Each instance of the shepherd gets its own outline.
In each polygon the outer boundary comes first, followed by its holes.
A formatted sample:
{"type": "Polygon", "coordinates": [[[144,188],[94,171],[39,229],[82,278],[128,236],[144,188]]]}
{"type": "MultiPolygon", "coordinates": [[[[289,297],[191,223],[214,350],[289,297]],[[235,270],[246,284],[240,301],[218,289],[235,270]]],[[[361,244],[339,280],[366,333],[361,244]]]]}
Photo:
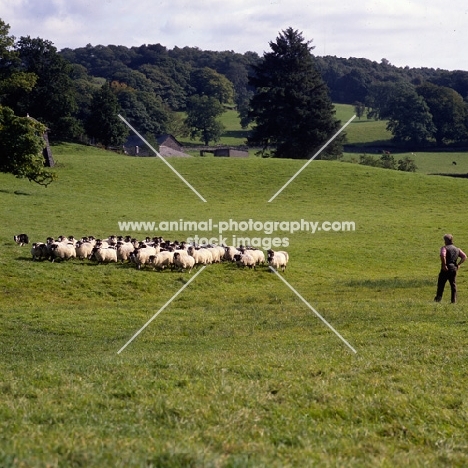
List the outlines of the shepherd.
{"type": "Polygon", "coordinates": [[[440,251],[441,269],[438,277],[437,290],[434,300],[436,302],[441,302],[446,282],[449,281],[451,289],[451,303],[456,303],[457,290],[456,281],[457,272],[459,267],[466,259],[466,254],[460,249],[453,244],[453,237],[450,233],[443,236],[444,242],[444,246],[441,247],[440,251]],[[458,263],[456,261],[460,259],[458,263]]]}

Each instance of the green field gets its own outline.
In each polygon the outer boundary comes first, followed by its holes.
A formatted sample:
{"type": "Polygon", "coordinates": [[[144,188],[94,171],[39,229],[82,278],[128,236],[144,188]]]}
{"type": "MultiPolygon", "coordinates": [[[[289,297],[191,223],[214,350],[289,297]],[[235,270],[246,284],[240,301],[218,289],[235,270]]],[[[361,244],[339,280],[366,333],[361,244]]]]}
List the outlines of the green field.
{"type": "MultiPolygon", "coordinates": [[[[385,170],[341,162],[314,161],[271,204],[266,202],[302,165],[304,161],[213,158],[171,158],[171,163],[208,201],[204,203],[157,158],[132,158],[74,145],[53,147],[59,179],[46,189],[1,173],[0,265],[2,273],[0,288],[0,467],[147,467],[464,466],[468,464],[467,423],[468,274],[460,268],[458,305],[433,302],[442,234],[452,232],[458,245],[468,250],[468,234],[462,217],[467,191],[466,180],[385,170]],[[354,355],[267,267],[244,271],[229,263],[208,266],[120,355],[116,353],[190,278],[189,274],[167,271],[137,270],[129,265],[101,265],[77,260],[61,263],[31,262],[28,246],[15,246],[12,235],[27,232],[32,242],[59,235],[118,235],[118,221],[182,220],[331,221],[355,221],[356,230],[351,232],[273,233],[271,237],[289,238],[290,263],[283,276],[358,352],[354,355]]],[[[188,232],[158,232],[168,238],[182,240],[188,232]]],[[[139,238],[155,232],[131,232],[139,238]]],[[[268,235],[249,231],[250,237],[268,235]]],[[[223,234],[230,240],[235,231],[223,234]]]]}
{"type": "MultiPolygon", "coordinates": [[[[360,120],[356,118],[346,129],[347,139],[347,143],[352,144],[360,143],[361,144],[369,144],[381,142],[387,142],[391,138],[391,134],[386,130],[386,122],[369,119],[362,117],[360,120]]],[[[248,132],[241,128],[237,111],[235,110],[228,110],[220,116],[220,120],[226,129],[218,144],[235,146],[240,145],[245,145],[248,132]]],[[[344,104],[335,104],[336,112],[336,118],[341,120],[343,126],[353,115],[354,111],[353,106],[344,104]]],[[[188,146],[201,143],[188,138],[177,138],[180,142],[188,146]]]]}

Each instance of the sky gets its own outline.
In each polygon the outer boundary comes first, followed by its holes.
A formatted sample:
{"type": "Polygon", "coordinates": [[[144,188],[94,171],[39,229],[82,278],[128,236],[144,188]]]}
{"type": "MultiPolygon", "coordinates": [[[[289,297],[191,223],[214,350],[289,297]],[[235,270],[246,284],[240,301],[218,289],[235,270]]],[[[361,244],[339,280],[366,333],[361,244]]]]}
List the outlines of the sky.
{"type": "Polygon", "coordinates": [[[51,41],[57,49],[114,44],[128,47],[159,43],[168,48],[190,46],[205,50],[244,52],[252,51],[262,55],[270,50],[269,43],[275,40],[279,33],[289,27],[302,32],[304,39],[310,41],[315,55],[365,58],[379,62],[384,58],[395,66],[424,67],[468,71],[468,54],[465,50],[468,40],[468,2],[462,0],[205,0],[0,0],[0,18],[10,26],[10,34],[18,39],[23,36],[37,37],[51,41]]]}

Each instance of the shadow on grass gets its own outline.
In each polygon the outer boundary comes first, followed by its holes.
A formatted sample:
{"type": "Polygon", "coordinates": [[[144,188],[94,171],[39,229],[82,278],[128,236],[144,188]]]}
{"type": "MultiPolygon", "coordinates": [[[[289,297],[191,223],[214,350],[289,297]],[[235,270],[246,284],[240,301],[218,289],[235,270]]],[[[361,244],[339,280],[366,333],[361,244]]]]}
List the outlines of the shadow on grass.
{"type": "Polygon", "coordinates": [[[356,288],[357,287],[361,288],[376,289],[386,289],[417,288],[429,286],[433,286],[435,284],[434,280],[428,279],[395,278],[387,278],[389,279],[368,280],[370,279],[360,280],[353,280],[345,283],[345,286],[356,288]]]}
{"type": "Polygon", "coordinates": [[[5,193],[9,194],[14,193],[16,195],[20,195],[29,196],[32,194],[25,192],[19,191],[15,191],[13,192],[9,190],[1,189],[0,188],[0,193],[5,193]]]}

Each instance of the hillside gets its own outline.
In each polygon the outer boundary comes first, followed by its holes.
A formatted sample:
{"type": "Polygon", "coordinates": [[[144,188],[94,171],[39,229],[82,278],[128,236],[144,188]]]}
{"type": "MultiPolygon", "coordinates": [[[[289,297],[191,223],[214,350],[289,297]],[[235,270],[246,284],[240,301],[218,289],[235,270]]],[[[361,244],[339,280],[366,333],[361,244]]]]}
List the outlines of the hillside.
{"type": "MultiPolygon", "coordinates": [[[[458,305],[432,303],[438,266],[438,252],[444,232],[452,232],[461,248],[468,248],[468,237],[454,213],[463,211],[467,190],[465,180],[383,170],[341,162],[314,161],[271,204],[266,201],[303,165],[304,161],[264,159],[192,158],[172,159],[171,163],[208,201],[204,204],[157,158],[134,158],[69,144],[53,147],[59,179],[46,189],[1,173],[0,265],[3,271],[0,301],[2,356],[0,465],[57,466],[359,466],[463,465],[467,464],[465,419],[468,281],[463,268],[459,277],[460,300],[458,305]],[[355,231],[277,232],[272,233],[227,231],[222,236],[288,237],[290,262],[283,276],[357,351],[356,356],[265,266],[244,271],[231,264],[210,265],[118,356],[119,348],[190,279],[187,274],[73,260],[63,263],[31,262],[28,248],[13,245],[13,235],[25,231],[34,242],[52,235],[118,235],[118,221],[222,221],[354,221],[355,231]],[[440,210],[438,199],[451,209],[440,210]]],[[[188,232],[181,230],[158,232],[171,239],[187,237],[188,232]]],[[[130,232],[140,238],[155,232],[130,232]]]]}

